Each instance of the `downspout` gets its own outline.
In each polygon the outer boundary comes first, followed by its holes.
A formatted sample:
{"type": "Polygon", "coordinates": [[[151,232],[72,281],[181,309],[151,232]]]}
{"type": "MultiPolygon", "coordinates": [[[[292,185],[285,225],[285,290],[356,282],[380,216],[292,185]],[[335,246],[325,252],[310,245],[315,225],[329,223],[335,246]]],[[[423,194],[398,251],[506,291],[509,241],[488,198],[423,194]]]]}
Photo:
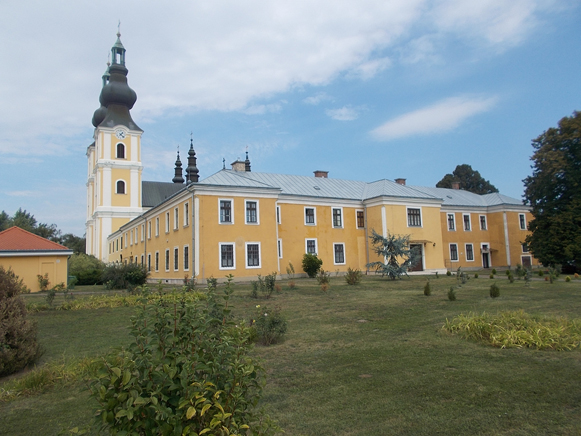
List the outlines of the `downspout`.
{"type": "Polygon", "coordinates": [[[144,215],[143,218],[143,223],[144,227],[143,230],[144,250],[144,264],[147,272],[149,273],[148,259],[147,256],[147,221],[144,215]]]}
{"type": "Polygon", "coordinates": [[[195,258],[196,254],[195,240],[196,242],[195,235],[195,196],[193,188],[191,191],[192,193],[191,200],[192,198],[191,207],[191,218],[190,218],[192,233],[191,256],[191,264],[192,278],[195,284],[196,273],[195,266],[195,258]]]}
{"type": "Polygon", "coordinates": [[[280,260],[279,251],[279,224],[278,217],[281,216],[277,213],[278,211],[278,203],[276,200],[275,205],[275,215],[276,235],[276,247],[277,261],[279,277],[281,274],[280,260]]]}
{"type": "Polygon", "coordinates": [[[365,218],[364,227],[365,238],[366,258],[366,274],[368,274],[369,270],[367,265],[370,263],[369,254],[368,228],[367,217],[367,208],[365,204],[364,206],[364,220],[365,218]]]}
{"type": "Polygon", "coordinates": [[[505,242],[505,246],[507,261],[507,266],[509,267],[511,266],[509,238],[508,228],[507,221],[507,216],[506,212],[503,212],[503,220],[504,230],[505,242]]]}

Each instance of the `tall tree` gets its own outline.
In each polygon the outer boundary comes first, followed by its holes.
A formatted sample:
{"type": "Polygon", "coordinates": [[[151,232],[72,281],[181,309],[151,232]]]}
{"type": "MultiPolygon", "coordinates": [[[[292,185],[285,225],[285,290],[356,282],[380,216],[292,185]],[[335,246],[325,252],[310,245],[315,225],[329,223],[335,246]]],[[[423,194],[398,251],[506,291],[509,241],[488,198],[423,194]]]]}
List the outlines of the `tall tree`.
{"type": "Polygon", "coordinates": [[[577,268],[581,268],[581,112],[574,112],[572,116],[561,119],[557,128],[550,128],[532,142],[534,153],[531,159],[533,163],[533,174],[523,180],[525,187],[524,199],[531,205],[534,218],[529,224],[530,235],[526,239],[529,249],[540,262],[549,266],[568,264],[575,264],[577,268]]]}
{"type": "Polygon", "coordinates": [[[410,235],[396,235],[388,233],[387,237],[384,237],[372,229],[372,234],[370,237],[376,254],[384,258],[386,262],[374,262],[367,264],[367,268],[372,268],[379,272],[384,276],[386,275],[393,280],[407,274],[408,269],[416,265],[421,259],[421,254],[414,249],[411,249],[409,243],[410,235]]]}
{"type": "Polygon", "coordinates": [[[466,164],[463,164],[456,167],[452,174],[446,174],[436,185],[436,187],[443,188],[453,188],[452,184],[459,181],[461,189],[478,194],[485,194],[498,192],[498,189],[487,180],[482,177],[478,171],[473,170],[471,166],[466,164]]]}

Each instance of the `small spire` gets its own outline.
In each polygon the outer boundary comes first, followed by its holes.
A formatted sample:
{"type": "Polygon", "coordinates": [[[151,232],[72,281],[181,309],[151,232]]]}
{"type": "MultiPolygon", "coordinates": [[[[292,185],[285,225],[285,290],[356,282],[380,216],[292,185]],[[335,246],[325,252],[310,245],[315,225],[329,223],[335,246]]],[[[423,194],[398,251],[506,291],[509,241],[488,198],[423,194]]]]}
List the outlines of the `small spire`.
{"type": "Polygon", "coordinates": [[[120,32],[120,25],[121,23],[119,19],[118,24],[118,29],[117,36],[119,39],[121,35],[120,32]]]}
{"type": "Polygon", "coordinates": [[[186,170],[186,175],[187,183],[198,182],[199,178],[199,171],[196,165],[196,158],[195,151],[193,147],[193,133],[192,131],[190,142],[190,148],[188,152],[188,166],[186,170]]]}
{"type": "MultiPolygon", "coordinates": [[[[250,161],[248,155],[248,151],[246,150],[245,168],[246,173],[247,172],[251,172],[251,166],[250,161]]],[[[247,149],[249,148],[247,147],[246,147],[247,149]]]]}
{"type": "Polygon", "coordinates": [[[184,182],[182,170],[182,164],[180,158],[179,151],[179,147],[178,145],[177,158],[177,159],[175,163],[175,174],[173,179],[172,180],[173,183],[183,184],[184,182]]]}
{"type": "Polygon", "coordinates": [[[225,169],[225,158],[223,158],[223,169],[225,169]]]}

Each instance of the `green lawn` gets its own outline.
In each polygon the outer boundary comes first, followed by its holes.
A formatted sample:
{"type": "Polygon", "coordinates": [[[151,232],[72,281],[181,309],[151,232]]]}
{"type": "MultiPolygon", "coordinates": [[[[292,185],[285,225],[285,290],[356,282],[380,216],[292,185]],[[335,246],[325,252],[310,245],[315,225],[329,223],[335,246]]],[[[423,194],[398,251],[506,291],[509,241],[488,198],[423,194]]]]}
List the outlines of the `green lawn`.
{"type": "MultiPolygon", "coordinates": [[[[358,286],[347,286],[341,277],[332,277],[330,290],[324,294],[312,279],[296,279],[298,288],[290,291],[282,281],[283,291],[268,301],[249,299],[249,285],[237,285],[234,301],[237,314],[249,317],[257,304],[281,307],[289,322],[289,330],[284,343],[269,347],[256,347],[255,352],[267,370],[268,379],[262,403],[288,435],[536,435],[581,435],[581,351],[560,352],[525,349],[498,349],[464,340],[441,331],[444,320],[460,313],[524,309],[527,313],[581,318],[581,281],[549,283],[535,280],[528,289],[521,280],[511,284],[503,276],[495,280],[500,286],[500,299],[490,299],[487,288],[495,281],[487,278],[472,279],[457,292],[458,301],[448,302],[446,295],[449,286],[457,284],[453,277],[432,278],[432,296],[422,295],[426,278],[415,277],[394,282],[370,275],[358,286]]],[[[68,312],[52,311],[33,314],[39,325],[40,340],[46,351],[42,361],[99,354],[128,341],[127,330],[132,308],[117,308],[68,312]]],[[[83,386],[79,384],[0,404],[0,435],[57,434],[59,429],[85,425],[91,421],[92,404],[83,386]]]]}

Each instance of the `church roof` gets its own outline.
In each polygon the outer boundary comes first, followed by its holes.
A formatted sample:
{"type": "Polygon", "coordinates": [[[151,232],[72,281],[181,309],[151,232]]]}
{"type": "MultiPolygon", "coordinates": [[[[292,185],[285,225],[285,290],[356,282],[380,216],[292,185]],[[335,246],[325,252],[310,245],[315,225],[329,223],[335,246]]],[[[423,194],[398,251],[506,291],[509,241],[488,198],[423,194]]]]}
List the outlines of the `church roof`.
{"type": "Polygon", "coordinates": [[[177,183],[168,182],[164,182],[142,181],[142,207],[146,208],[155,207],[181,190],[185,189],[186,185],[177,183]]]}
{"type": "Polygon", "coordinates": [[[10,253],[29,252],[62,252],[62,254],[72,254],[73,251],[62,245],[39,236],[15,226],[1,232],[0,233],[0,254],[6,255],[10,253]]]}

